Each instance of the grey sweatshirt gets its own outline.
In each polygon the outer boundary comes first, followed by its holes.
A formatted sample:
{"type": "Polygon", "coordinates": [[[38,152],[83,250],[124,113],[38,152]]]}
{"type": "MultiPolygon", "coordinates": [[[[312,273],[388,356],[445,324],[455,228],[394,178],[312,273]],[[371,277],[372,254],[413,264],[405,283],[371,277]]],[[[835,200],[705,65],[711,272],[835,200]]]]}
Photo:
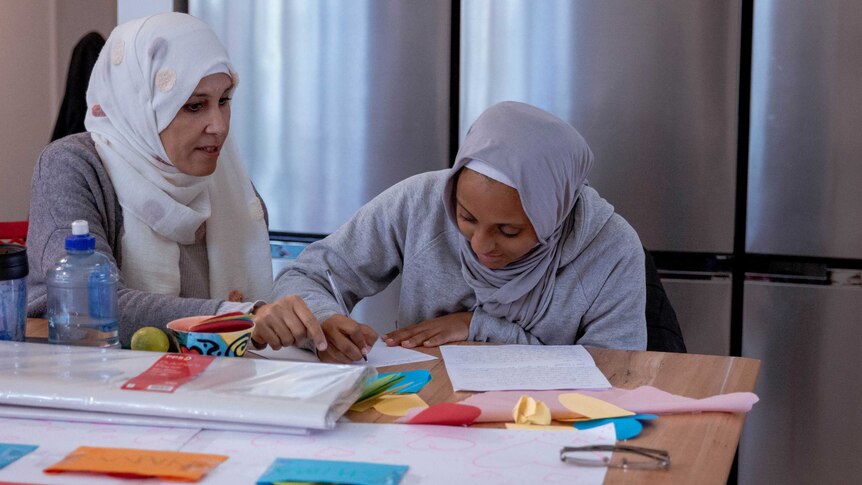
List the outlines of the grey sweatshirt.
{"type": "MultiPolygon", "coordinates": [[[[71,222],[79,219],[88,220],[91,234],[96,238],[96,249],[112,258],[122,273],[121,249],[120,244],[123,225],[122,211],[109,176],[102,164],[89,133],[81,133],[60,139],[47,146],[37,162],[32,181],[27,249],[30,272],[28,279],[28,317],[44,317],[47,305],[46,271],[65,255],[64,240],[71,232],[71,222]]],[[[121,345],[128,347],[133,332],[142,326],[155,326],[163,329],[169,321],[186,316],[215,314],[222,301],[209,299],[208,270],[205,241],[196,244],[180,247],[181,297],[144,292],[124,287],[121,279],[118,292],[119,330],[121,345]]]]}
{"type": "Polygon", "coordinates": [[[513,344],[578,344],[608,348],[644,350],[646,346],[645,302],[646,298],[643,250],[637,234],[621,216],[613,214],[607,223],[589,225],[591,211],[607,210],[609,205],[592,188],[586,187],[575,205],[576,219],[574,231],[566,242],[550,308],[528,333],[519,325],[487,314],[475,306],[475,295],[462,277],[457,240],[463,237],[447,217],[441,198],[448,170],[419,174],[395,185],[364,206],[343,226],[327,238],[309,245],[276,279],[273,298],[296,293],[303,298],[321,322],[339,312],[339,306],[329,289],[324,272],[326,267],[332,270],[347,305],[351,309],[358,301],[381,291],[401,273],[402,279],[397,326],[402,327],[451,313],[473,310],[469,340],[513,344]]]}

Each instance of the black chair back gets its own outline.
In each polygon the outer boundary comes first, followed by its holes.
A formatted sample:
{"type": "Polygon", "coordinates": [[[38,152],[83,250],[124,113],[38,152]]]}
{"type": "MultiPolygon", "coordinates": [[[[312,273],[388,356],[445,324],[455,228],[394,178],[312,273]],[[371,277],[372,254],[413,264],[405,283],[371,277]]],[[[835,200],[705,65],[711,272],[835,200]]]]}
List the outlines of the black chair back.
{"type": "Polygon", "coordinates": [[[682,334],[676,314],[665,292],[657,269],[650,253],[644,247],[646,278],[646,288],[647,296],[646,300],[647,344],[647,350],[655,351],[685,353],[686,349],[682,334]]]}

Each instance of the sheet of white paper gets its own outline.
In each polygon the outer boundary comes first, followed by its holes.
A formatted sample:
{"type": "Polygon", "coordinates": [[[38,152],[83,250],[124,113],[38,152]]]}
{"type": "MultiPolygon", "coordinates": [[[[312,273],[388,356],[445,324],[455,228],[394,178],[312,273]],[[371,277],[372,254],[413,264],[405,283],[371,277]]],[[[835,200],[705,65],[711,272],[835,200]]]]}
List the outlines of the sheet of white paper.
{"type": "Polygon", "coordinates": [[[83,423],[74,423],[59,421],[0,418],[0,442],[39,445],[36,450],[0,470],[0,482],[15,482],[49,484],[106,484],[113,483],[150,485],[163,482],[152,480],[122,480],[105,476],[73,474],[48,475],[41,472],[45,468],[56,463],[79,446],[127,448],[167,451],[178,451],[198,433],[200,429],[189,429],[83,423]]]}
{"type": "Polygon", "coordinates": [[[302,362],[320,362],[313,352],[291,346],[287,346],[275,351],[270,347],[261,350],[253,349],[247,349],[246,354],[272,360],[280,360],[302,362]]]}
{"type": "Polygon", "coordinates": [[[232,457],[211,472],[205,483],[247,483],[260,476],[275,459],[281,457],[326,460],[357,461],[403,465],[410,467],[401,484],[453,484],[458,483],[508,485],[531,483],[560,483],[601,484],[607,469],[603,467],[581,467],[561,462],[558,455],[562,447],[615,443],[614,428],[610,425],[583,431],[571,432],[467,428],[463,427],[379,424],[339,423],[334,430],[315,432],[308,436],[276,435],[203,431],[193,438],[181,451],[226,454],[232,457]]]}
{"type": "Polygon", "coordinates": [[[610,383],[596,366],[593,359],[583,346],[575,345],[553,346],[530,345],[470,346],[449,346],[441,346],[441,351],[454,391],[539,390],[572,389],[607,389],[611,387],[610,383]]]}
{"type": "Polygon", "coordinates": [[[119,479],[105,476],[73,474],[47,475],[41,470],[59,461],[78,446],[133,448],[223,454],[231,457],[207,475],[202,482],[210,485],[250,483],[262,474],[276,458],[297,458],[369,462],[407,465],[409,469],[401,484],[470,483],[475,484],[569,483],[601,484],[607,470],[603,467],[580,467],[560,462],[558,453],[562,447],[615,443],[613,425],[575,432],[489,429],[441,426],[341,423],[333,430],[301,435],[216,431],[75,423],[45,420],[23,420],[0,418],[0,442],[38,445],[39,449],[0,470],[0,481],[53,484],[91,483],[96,484],[149,485],[175,483],[151,479],[119,479]]]}
{"type": "Polygon", "coordinates": [[[405,364],[432,360],[436,360],[436,357],[413,350],[398,346],[393,347],[389,347],[383,342],[378,339],[367,356],[369,365],[376,367],[380,367],[405,364]]]}
{"type": "MultiPolygon", "coordinates": [[[[380,367],[426,361],[437,358],[414,350],[401,347],[389,347],[378,339],[367,356],[369,362],[357,361],[356,364],[370,365],[374,367],[380,367]]],[[[275,351],[268,347],[263,350],[248,350],[247,352],[269,359],[314,362],[319,361],[311,352],[294,347],[288,347],[275,351]]]]}

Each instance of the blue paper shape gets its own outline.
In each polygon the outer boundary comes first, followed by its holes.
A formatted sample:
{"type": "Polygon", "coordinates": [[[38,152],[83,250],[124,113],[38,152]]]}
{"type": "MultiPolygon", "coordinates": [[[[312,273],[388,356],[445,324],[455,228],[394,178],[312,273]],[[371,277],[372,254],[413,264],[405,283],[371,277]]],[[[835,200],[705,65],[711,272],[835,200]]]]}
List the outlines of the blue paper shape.
{"type": "Polygon", "coordinates": [[[415,370],[380,374],[377,378],[381,378],[391,374],[403,375],[404,377],[401,381],[396,384],[395,387],[401,386],[407,384],[407,387],[394,393],[397,394],[408,394],[417,393],[430,381],[431,377],[430,371],[422,369],[417,369],[415,370]]]}
{"type": "Polygon", "coordinates": [[[643,428],[641,421],[658,419],[655,414],[638,414],[633,416],[580,421],[574,423],[575,429],[583,430],[601,426],[610,423],[614,424],[616,436],[616,440],[626,440],[635,437],[640,434],[643,428]]]}
{"type": "Polygon", "coordinates": [[[280,482],[301,482],[332,483],[358,485],[397,485],[408,470],[408,466],[358,462],[277,458],[262,476],[257,480],[257,485],[267,485],[280,482]]]}
{"type": "Polygon", "coordinates": [[[36,445],[9,444],[5,443],[0,443],[0,469],[16,461],[36,449],[38,449],[36,445]]]}

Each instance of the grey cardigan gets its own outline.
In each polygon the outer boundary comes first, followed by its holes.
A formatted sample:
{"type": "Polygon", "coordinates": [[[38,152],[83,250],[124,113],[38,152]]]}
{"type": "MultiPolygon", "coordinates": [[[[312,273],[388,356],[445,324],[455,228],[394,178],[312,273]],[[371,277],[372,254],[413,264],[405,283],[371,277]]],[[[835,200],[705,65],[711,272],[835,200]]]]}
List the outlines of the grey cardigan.
{"type": "Polygon", "coordinates": [[[309,246],[276,279],[273,297],[296,293],[303,298],[319,320],[323,321],[339,311],[339,306],[329,289],[323,268],[331,268],[350,309],[361,299],[380,292],[399,274],[403,277],[396,325],[401,327],[455,312],[473,311],[469,340],[514,344],[579,344],[609,348],[645,350],[646,344],[644,253],[639,239],[633,228],[618,214],[613,214],[606,224],[593,224],[599,217],[589,217],[592,211],[608,210],[609,205],[591,187],[585,187],[575,207],[576,221],[572,235],[565,243],[550,308],[528,331],[517,324],[491,316],[476,307],[474,293],[462,277],[457,240],[463,237],[447,217],[441,200],[447,170],[417,175],[395,185],[361,208],[352,219],[330,236],[309,246]]]}
{"type": "MultiPolygon", "coordinates": [[[[65,254],[64,241],[70,230],[71,222],[80,219],[88,220],[91,234],[96,238],[96,249],[112,258],[122,272],[120,243],[123,226],[122,210],[108,174],[104,168],[89,133],[68,136],[49,144],[42,152],[36,165],[32,180],[27,248],[30,271],[28,278],[28,317],[44,317],[47,305],[46,271],[65,254]]],[[[144,292],[124,287],[121,279],[118,294],[118,320],[121,345],[128,347],[133,332],[144,325],[164,328],[169,321],[185,316],[214,314],[222,301],[217,300],[178,297],[144,292]]]]}

